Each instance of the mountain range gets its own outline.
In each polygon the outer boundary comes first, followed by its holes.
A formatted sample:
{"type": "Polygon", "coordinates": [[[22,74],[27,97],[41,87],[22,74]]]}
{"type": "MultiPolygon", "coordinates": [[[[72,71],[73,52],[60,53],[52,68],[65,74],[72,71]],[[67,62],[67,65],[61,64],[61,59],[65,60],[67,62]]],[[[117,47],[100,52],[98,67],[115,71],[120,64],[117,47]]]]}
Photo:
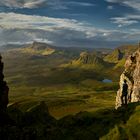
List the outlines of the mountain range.
{"type": "Polygon", "coordinates": [[[34,105],[39,100],[45,99],[47,102],[52,114],[56,117],[61,117],[65,115],[77,112],[83,110],[87,108],[90,109],[90,106],[94,106],[91,100],[96,100],[94,110],[101,108],[104,106],[114,106],[114,100],[108,101],[108,96],[102,99],[103,94],[97,94],[104,90],[104,97],[108,91],[112,93],[110,98],[113,98],[115,94],[112,94],[118,89],[118,85],[119,77],[122,72],[124,68],[125,59],[129,53],[133,52],[138,47],[131,45],[123,46],[119,47],[114,50],[106,49],[101,49],[73,48],[68,48],[58,47],[38,42],[34,42],[34,43],[23,46],[19,48],[13,47],[15,48],[6,49],[2,54],[5,65],[4,73],[10,87],[10,103],[18,102],[23,110],[26,110],[34,105]],[[112,81],[110,84],[104,83],[101,81],[106,81],[105,79],[112,81]],[[98,100],[103,100],[102,104],[98,105],[98,100]],[[67,105],[62,107],[62,104],[67,104],[67,105]],[[76,104],[81,104],[81,108],[76,104]],[[95,92],[93,95],[89,92],[95,92]],[[69,111],[65,111],[67,107],[69,111]]]}
{"type": "MultiPolygon", "coordinates": [[[[126,139],[130,140],[133,139],[139,139],[139,103],[132,103],[127,106],[124,106],[115,110],[114,108],[116,93],[119,88],[118,84],[120,75],[122,73],[126,57],[137,49],[137,46],[123,46],[119,47],[114,50],[99,49],[71,48],[60,48],[46,44],[37,42],[32,43],[18,48],[14,47],[4,50],[2,53],[4,64],[4,75],[10,89],[9,92],[9,104],[6,112],[0,112],[0,139],[32,139],[43,140],[47,138],[49,140],[79,140],[90,140],[94,138],[95,140],[126,139]],[[111,81],[109,83],[103,81],[111,81]]],[[[133,78],[137,79],[138,75],[133,78]]],[[[136,74],[140,74],[138,70],[136,74]]]]}

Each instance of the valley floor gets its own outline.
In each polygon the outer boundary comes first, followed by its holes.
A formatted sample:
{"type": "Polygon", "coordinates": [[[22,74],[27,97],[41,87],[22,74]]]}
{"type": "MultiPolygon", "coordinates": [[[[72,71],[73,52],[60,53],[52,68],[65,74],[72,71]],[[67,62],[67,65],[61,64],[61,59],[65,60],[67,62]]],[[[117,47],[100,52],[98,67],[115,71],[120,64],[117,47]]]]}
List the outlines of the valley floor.
{"type": "Polygon", "coordinates": [[[52,115],[57,118],[60,118],[69,114],[74,114],[81,111],[95,111],[99,109],[102,109],[115,106],[115,100],[116,92],[118,88],[118,80],[120,71],[114,71],[113,73],[110,66],[106,69],[93,69],[90,67],[86,69],[67,67],[60,67],[61,64],[69,63],[72,58],[68,58],[68,56],[64,56],[56,54],[48,56],[40,56],[25,54],[14,51],[12,52],[8,52],[3,55],[3,59],[5,66],[4,73],[5,79],[8,83],[10,89],[9,96],[10,105],[13,104],[17,104],[21,110],[26,111],[34,106],[41,101],[45,101],[47,104],[52,115]],[[114,81],[111,83],[103,83],[102,80],[108,78],[114,81]],[[109,74],[112,72],[112,76],[109,74]]]}
{"type": "Polygon", "coordinates": [[[28,89],[22,87],[23,89],[23,94],[19,88],[19,93],[23,95],[12,96],[12,91],[13,93],[17,92],[17,86],[15,90],[12,88],[11,87],[10,104],[17,103],[23,111],[25,111],[31,108],[41,101],[45,101],[47,104],[49,108],[50,113],[56,118],[60,118],[67,115],[77,113],[81,111],[95,111],[99,109],[102,109],[110,107],[114,107],[115,103],[115,99],[116,93],[115,91],[93,91],[95,90],[89,88],[87,89],[83,89],[79,87],[69,86],[64,85],[64,87],[63,89],[59,87],[52,87],[40,88],[32,89],[32,93],[29,89],[29,86],[28,89]],[[29,94],[29,90],[30,91],[30,95],[25,93],[26,90],[29,94]]]}

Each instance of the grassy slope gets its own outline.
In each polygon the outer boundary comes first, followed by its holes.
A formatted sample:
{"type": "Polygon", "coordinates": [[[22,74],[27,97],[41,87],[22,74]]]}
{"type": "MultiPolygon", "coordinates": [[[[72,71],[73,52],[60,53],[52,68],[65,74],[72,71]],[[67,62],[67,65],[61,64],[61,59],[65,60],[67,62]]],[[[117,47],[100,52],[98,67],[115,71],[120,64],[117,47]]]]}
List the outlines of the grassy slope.
{"type": "MultiPolygon", "coordinates": [[[[110,69],[102,70],[102,74],[99,70],[92,69],[70,68],[63,68],[58,66],[61,64],[67,63],[73,59],[74,59],[75,55],[68,52],[69,56],[65,56],[65,52],[60,53],[60,52],[46,57],[26,54],[14,52],[3,55],[5,64],[5,73],[6,79],[10,88],[10,104],[17,102],[20,106],[22,110],[26,110],[33,106],[38,102],[43,100],[47,102],[50,111],[52,115],[58,118],[70,114],[74,114],[80,111],[95,111],[102,108],[109,107],[113,107],[117,88],[118,84],[114,82],[110,84],[106,84],[99,81],[103,80],[105,78],[110,78],[115,81],[117,76],[110,77],[110,69]]],[[[116,73],[114,70],[114,76],[116,73]]]]}
{"type": "MultiPolygon", "coordinates": [[[[65,117],[57,121],[57,125],[49,130],[50,136],[50,140],[57,139],[64,140],[89,140],[93,139],[110,140],[122,140],[126,139],[131,140],[136,140],[140,139],[139,131],[140,129],[140,107],[139,103],[130,104],[127,108],[121,108],[117,111],[113,109],[114,107],[115,94],[118,87],[117,83],[115,82],[107,84],[100,82],[103,78],[109,78],[115,81],[119,80],[115,78],[121,73],[120,68],[113,71],[113,72],[109,69],[103,71],[99,71],[91,69],[81,69],[67,68],[53,67],[58,66],[63,63],[69,62],[70,58],[66,60],[66,57],[55,56],[43,57],[32,56],[20,54],[12,54],[12,56],[8,56],[4,57],[5,67],[5,74],[9,84],[10,88],[10,103],[17,102],[19,108],[24,112],[28,111],[35,107],[37,103],[43,100],[46,101],[49,108],[50,113],[57,118],[61,118],[63,116],[67,117],[65,117]],[[77,114],[76,113],[80,111],[89,111],[87,112],[81,112],[77,114]],[[67,116],[67,114],[76,114],[67,116]]],[[[46,138],[44,135],[44,130],[46,133],[46,123],[39,122],[39,124],[35,124],[35,126],[27,126],[23,130],[37,129],[38,137],[41,140],[46,138]]],[[[13,127],[10,128],[12,129],[6,128],[6,132],[12,131],[11,136],[14,132],[17,136],[17,130],[14,131],[13,127]]],[[[33,114],[34,112],[28,113],[35,117],[38,114],[33,114]]],[[[42,115],[40,120],[43,120],[42,115]]]]}
{"type": "Polygon", "coordinates": [[[140,132],[139,134],[140,126],[140,103],[134,103],[136,104],[132,104],[128,106],[129,108],[129,110],[124,110],[124,118],[129,115],[130,111],[130,108],[132,112],[133,111],[132,115],[130,116],[128,120],[124,120],[124,123],[116,124],[114,128],[110,130],[110,132],[106,135],[101,138],[101,140],[111,140],[109,139],[116,140],[126,140],[124,139],[133,140],[139,140],[140,138],[140,132]]]}
{"type": "Polygon", "coordinates": [[[81,112],[74,116],[68,116],[64,118],[59,121],[60,125],[61,128],[65,130],[65,139],[68,139],[68,137],[71,137],[72,140],[79,140],[77,139],[84,140],[98,139],[105,140],[122,140],[126,139],[131,140],[138,140],[140,137],[139,133],[140,123],[140,104],[138,103],[133,103],[135,104],[131,104],[126,107],[121,108],[117,110],[110,109],[100,110],[96,112],[92,113],[87,112],[83,113],[81,112]]]}

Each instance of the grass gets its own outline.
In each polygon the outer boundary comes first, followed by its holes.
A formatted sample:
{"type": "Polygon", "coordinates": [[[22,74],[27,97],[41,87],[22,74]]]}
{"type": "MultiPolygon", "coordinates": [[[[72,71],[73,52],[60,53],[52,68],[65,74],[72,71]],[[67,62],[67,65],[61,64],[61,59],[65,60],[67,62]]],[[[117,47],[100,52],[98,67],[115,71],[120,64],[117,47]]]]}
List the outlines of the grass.
{"type": "MultiPolygon", "coordinates": [[[[112,83],[110,84],[105,84],[101,82],[97,82],[96,80],[87,79],[80,82],[78,83],[80,84],[75,84],[75,80],[70,83],[68,82],[64,83],[59,80],[57,84],[56,80],[53,84],[48,83],[48,84],[45,85],[41,84],[37,86],[31,84],[31,85],[21,83],[18,84],[20,85],[16,85],[16,83],[9,83],[10,88],[11,86],[9,95],[10,97],[10,103],[13,103],[18,102],[22,109],[25,110],[29,108],[34,104],[43,100],[48,104],[51,114],[57,118],[59,118],[69,114],[74,114],[80,111],[84,111],[86,110],[91,111],[107,107],[113,107],[115,101],[116,91],[115,89],[111,89],[112,83]]],[[[28,81],[29,83],[30,84],[30,81],[28,81]]],[[[50,80],[52,82],[50,83],[54,82],[50,80]]]]}
{"type": "MultiPolygon", "coordinates": [[[[134,136],[133,139],[137,139],[136,140],[140,138],[138,128],[140,127],[133,129],[133,131],[131,133],[127,133],[127,129],[124,129],[124,127],[126,127],[129,122],[134,115],[137,119],[137,120],[133,119],[133,120],[137,121],[140,115],[135,112],[136,110],[140,110],[136,108],[139,108],[139,103],[127,105],[127,108],[120,108],[119,110],[115,110],[111,108],[102,109],[95,112],[81,112],[77,114],[72,116],[72,115],[67,116],[59,120],[59,127],[64,130],[64,135],[66,140],[70,138],[72,139],[70,140],[78,140],[78,139],[82,140],[86,139],[87,140],[95,139],[95,140],[99,139],[104,140],[118,140],[127,139],[130,134],[134,136]],[[132,133],[135,132],[135,135],[132,133]],[[134,130],[136,130],[137,128],[137,131],[134,130]],[[126,137],[125,135],[126,133],[126,137]]],[[[136,126],[132,123],[131,122],[131,126],[136,126]]],[[[131,140],[131,137],[128,138],[131,140]]],[[[140,123],[138,122],[137,122],[138,124],[140,123]]]]}
{"type": "Polygon", "coordinates": [[[80,88],[81,86],[77,87],[70,85],[59,85],[52,87],[41,87],[43,88],[36,87],[32,88],[26,87],[16,87],[11,89],[10,102],[13,103],[17,102],[20,106],[21,109],[25,111],[37,103],[43,100],[43,101],[47,101],[46,102],[49,107],[51,114],[57,118],[60,118],[69,114],[74,114],[80,111],[87,111],[85,110],[91,111],[95,111],[102,108],[115,106],[114,105],[115,95],[115,91],[103,91],[105,92],[98,91],[94,91],[88,87],[87,89],[84,87],[80,88]],[[13,91],[13,96],[12,94],[13,91]]]}
{"type": "Polygon", "coordinates": [[[122,70],[120,68],[112,70],[111,68],[105,69],[101,71],[89,68],[85,69],[86,68],[58,67],[64,63],[69,62],[70,58],[63,57],[55,54],[52,56],[43,57],[37,56],[32,56],[25,54],[20,54],[13,52],[16,54],[7,54],[4,56],[6,81],[7,81],[10,88],[10,94],[9,92],[10,101],[8,111],[9,115],[14,119],[17,125],[0,128],[0,133],[4,131],[5,136],[11,139],[19,138],[30,135],[33,136],[35,131],[37,140],[42,140],[47,138],[51,140],[89,140],[93,139],[97,140],[101,139],[102,140],[136,140],[140,139],[139,129],[140,131],[140,107],[139,103],[130,104],[126,107],[123,107],[117,110],[114,109],[116,93],[118,86],[118,78],[122,70]],[[50,114],[58,120],[56,120],[50,116],[49,116],[53,121],[52,125],[49,120],[45,120],[48,116],[47,107],[42,109],[37,104],[44,100],[48,107],[50,114]],[[103,83],[102,80],[107,78],[112,80],[112,83],[103,83]],[[14,106],[17,108],[11,108],[14,106]],[[11,106],[11,104],[15,104],[11,106]]]}
{"type": "Polygon", "coordinates": [[[123,121],[124,119],[123,123],[117,124],[116,124],[114,128],[110,130],[108,134],[102,137],[101,140],[111,140],[109,139],[116,140],[127,140],[125,139],[132,140],[136,140],[140,139],[140,133],[139,135],[140,125],[140,103],[134,103],[129,105],[127,110],[125,111],[124,109],[124,116],[123,121]],[[130,115],[131,113],[131,117],[130,115]]]}
{"type": "Polygon", "coordinates": [[[20,107],[23,111],[26,111],[37,103],[43,100],[46,102],[52,115],[58,118],[71,114],[74,114],[80,111],[95,111],[107,107],[114,107],[115,98],[116,94],[116,90],[118,89],[118,83],[114,81],[114,80],[118,73],[114,72],[115,77],[110,77],[110,73],[111,69],[110,68],[102,70],[102,72],[96,69],[92,69],[88,68],[84,69],[76,67],[77,68],[71,67],[58,67],[62,64],[68,63],[72,60],[74,55],[65,56],[65,55],[55,53],[51,55],[47,56],[42,56],[32,55],[16,52],[12,52],[3,54],[3,58],[5,63],[5,67],[4,71],[6,80],[10,88],[10,92],[9,94],[10,100],[10,104],[18,103],[20,107]],[[104,83],[100,82],[105,78],[113,79],[113,83],[104,83]]]}

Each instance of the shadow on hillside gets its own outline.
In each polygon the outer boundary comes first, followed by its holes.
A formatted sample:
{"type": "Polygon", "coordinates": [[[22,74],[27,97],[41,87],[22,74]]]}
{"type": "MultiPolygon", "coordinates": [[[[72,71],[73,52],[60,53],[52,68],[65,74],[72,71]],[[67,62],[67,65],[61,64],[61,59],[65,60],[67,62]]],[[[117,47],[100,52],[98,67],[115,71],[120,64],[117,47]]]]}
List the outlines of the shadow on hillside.
{"type": "Polygon", "coordinates": [[[24,139],[29,140],[33,139],[36,140],[46,140],[44,139],[51,140],[97,140],[108,133],[111,129],[115,127],[115,125],[121,124],[125,124],[135,109],[140,103],[134,103],[130,104],[126,107],[122,107],[117,110],[113,109],[109,109],[101,110],[98,111],[93,113],[89,112],[81,112],[75,115],[70,115],[63,118],[59,120],[55,120],[49,113],[46,104],[42,103],[41,104],[36,106],[27,112],[24,113],[19,110],[14,106],[9,107],[7,113],[8,111],[9,117],[11,120],[12,118],[14,123],[12,123],[6,124],[0,127],[0,139],[17,140],[15,139],[22,140],[24,139]]]}
{"type": "Polygon", "coordinates": [[[117,110],[111,109],[101,110],[94,113],[85,112],[81,112],[74,116],[67,116],[58,121],[60,129],[64,130],[64,134],[65,138],[64,139],[72,138],[72,140],[92,140],[97,139],[97,140],[108,133],[110,129],[114,128],[116,124],[125,124],[135,109],[137,105],[139,105],[140,103],[133,103],[131,104],[130,104],[126,107],[122,107],[117,110]]]}

